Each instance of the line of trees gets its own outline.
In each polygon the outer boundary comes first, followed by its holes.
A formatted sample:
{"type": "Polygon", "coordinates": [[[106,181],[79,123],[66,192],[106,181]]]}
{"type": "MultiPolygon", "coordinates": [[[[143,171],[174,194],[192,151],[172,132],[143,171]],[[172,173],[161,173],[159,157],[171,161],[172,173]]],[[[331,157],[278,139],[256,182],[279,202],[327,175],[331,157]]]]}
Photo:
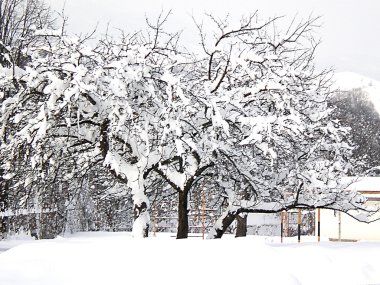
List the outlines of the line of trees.
{"type": "MultiPolygon", "coordinates": [[[[343,211],[366,222],[377,210],[364,208],[365,199],[357,193],[346,191],[339,178],[348,174],[354,162],[351,157],[353,149],[348,138],[349,130],[331,118],[332,109],[327,105],[331,95],[329,71],[317,72],[313,64],[315,48],[319,45],[312,36],[319,18],[312,18],[299,22],[293,21],[283,33],[274,28],[280,18],[260,20],[256,13],[242,18],[239,25],[230,25],[227,20],[208,15],[203,25],[196,23],[203,53],[191,52],[181,45],[179,33],[168,33],[164,28],[170,13],[160,15],[155,23],[149,22],[146,30],[117,37],[104,35],[95,43],[88,44],[89,39],[67,35],[63,28],[55,29],[48,16],[39,13],[41,26],[28,26],[27,37],[19,37],[15,47],[24,60],[13,61],[12,47],[1,51],[3,62],[0,76],[1,102],[1,130],[2,212],[19,209],[34,208],[35,214],[54,213],[60,230],[65,231],[72,207],[83,209],[81,217],[72,217],[83,222],[82,228],[89,230],[97,228],[91,220],[101,213],[102,219],[122,213],[117,219],[133,219],[133,236],[147,237],[150,223],[150,202],[170,192],[178,197],[178,223],[177,238],[187,238],[189,230],[188,216],[190,192],[201,189],[213,194],[207,203],[221,206],[223,200],[227,207],[209,234],[209,238],[220,238],[234,219],[244,223],[246,213],[264,212],[272,213],[295,208],[328,208],[343,211]],[[202,29],[204,25],[216,27],[211,35],[202,29]]],[[[48,11],[41,2],[36,2],[40,11],[48,11]]]]}

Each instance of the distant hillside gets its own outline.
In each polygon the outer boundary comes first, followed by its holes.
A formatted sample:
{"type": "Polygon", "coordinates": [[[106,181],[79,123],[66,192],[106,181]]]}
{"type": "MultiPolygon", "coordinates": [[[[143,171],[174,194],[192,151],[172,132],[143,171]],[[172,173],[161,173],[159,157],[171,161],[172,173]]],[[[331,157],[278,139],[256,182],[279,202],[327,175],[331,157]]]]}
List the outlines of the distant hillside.
{"type": "Polygon", "coordinates": [[[363,162],[356,165],[356,172],[366,171],[372,167],[378,167],[380,160],[380,82],[375,80],[355,73],[347,72],[343,72],[335,74],[335,83],[334,87],[343,91],[349,91],[354,89],[354,91],[344,94],[338,95],[333,103],[336,108],[333,114],[334,118],[339,120],[346,126],[351,127],[351,138],[353,143],[357,146],[353,152],[355,158],[363,162]],[[373,108],[368,102],[373,102],[373,108]]]}
{"type": "Polygon", "coordinates": [[[368,94],[369,98],[373,103],[375,108],[380,115],[380,81],[375,80],[371,78],[355,73],[351,72],[339,72],[334,75],[334,80],[335,82],[334,87],[343,91],[346,91],[354,89],[359,88],[363,90],[368,94]]]}

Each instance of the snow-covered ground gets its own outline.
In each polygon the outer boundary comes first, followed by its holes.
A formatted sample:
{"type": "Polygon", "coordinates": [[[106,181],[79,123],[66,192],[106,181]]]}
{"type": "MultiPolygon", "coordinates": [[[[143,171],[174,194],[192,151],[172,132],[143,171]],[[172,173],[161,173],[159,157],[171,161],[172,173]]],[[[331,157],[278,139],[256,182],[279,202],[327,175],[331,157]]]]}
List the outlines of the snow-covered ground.
{"type": "Polygon", "coordinates": [[[220,240],[204,240],[195,237],[184,240],[177,240],[170,235],[163,234],[146,239],[133,239],[129,233],[81,233],[52,240],[30,241],[12,248],[0,254],[0,285],[21,285],[87,284],[164,284],[335,284],[380,284],[380,242],[336,243],[326,241],[319,243],[309,241],[298,244],[291,238],[283,244],[279,243],[276,237],[267,238],[251,236],[237,239],[228,236],[220,240]]]}

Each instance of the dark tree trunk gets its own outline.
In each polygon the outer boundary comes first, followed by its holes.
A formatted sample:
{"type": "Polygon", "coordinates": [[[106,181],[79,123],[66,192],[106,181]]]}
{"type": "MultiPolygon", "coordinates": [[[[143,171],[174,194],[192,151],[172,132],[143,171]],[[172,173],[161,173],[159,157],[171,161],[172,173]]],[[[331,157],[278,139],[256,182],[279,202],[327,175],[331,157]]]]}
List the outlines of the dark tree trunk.
{"type": "Polygon", "coordinates": [[[236,215],[237,224],[236,233],[235,237],[245,237],[247,234],[247,214],[245,213],[241,214],[236,215]]]}
{"type": "Polygon", "coordinates": [[[221,226],[215,224],[214,227],[209,234],[207,238],[210,239],[214,239],[221,238],[227,229],[235,219],[237,214],[237,212],[236,211],[226,210],[221,217],[221,218],[218,219],[217,224],[218,224],[219,221],[221,221],[221,226]]]}
{"type": "MultiPolygon", "coordinates": [[[[8,200],[9,182],[1,178],[0,185],[0,212],[5,212],[8,208],[8,200]]],[[[0,217],[0,239],[5,237],[8,231],[8,217],[6,216],[2,216],[4,217],[0,217]]],[[[0,173],[1,177],[3,175],[3,171],[1,169],[0,173]]]]}
{"type": "Polygon", "coordinates": [[[187,191],[181,191],[179,192],[178,211],[178,224],[177,235],[177,239],[187,238],[188,236],[189,227],[188,222],[188,202],[187,191]]]}

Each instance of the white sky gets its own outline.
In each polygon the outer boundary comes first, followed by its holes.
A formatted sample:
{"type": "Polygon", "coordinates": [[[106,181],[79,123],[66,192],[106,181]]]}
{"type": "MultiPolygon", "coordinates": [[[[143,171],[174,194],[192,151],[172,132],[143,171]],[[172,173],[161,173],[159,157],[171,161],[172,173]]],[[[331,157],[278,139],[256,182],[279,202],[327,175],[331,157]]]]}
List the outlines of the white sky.
{"type": "Polygon", "coordinates": [[[289,15],[289,21],[296,15],[300,18],[307,18],[310,14],[323,17],[321,21],[323,26],[318,32],[322,40],[322,44],[319,48],[316,61],[319,68],[333,66],[336,71],[353,71],[380,81],[380,0],[231,0],[227,1],[223,0],[133,0],[45,0],[52,8],[60,11],[65,3],[65,13],[69,18],[69,31],[77,33],[87,33],[98,24],[98,31],[104,31],[108,22],[111,27],[120,28],[130,32],[144,28],[145,14],[152,18],[157,17],[162,9],[167,10],[172,9],[173,14],[168,24],[171,30],[179,30],[184,29],[184,41],[199,41],[190,15],[193,15],[200,20],[206,12],[222,17],[228,13],[237,19],[242,15],[259,10],[259,15],[264,18],[280,15],[289,15]]]}

